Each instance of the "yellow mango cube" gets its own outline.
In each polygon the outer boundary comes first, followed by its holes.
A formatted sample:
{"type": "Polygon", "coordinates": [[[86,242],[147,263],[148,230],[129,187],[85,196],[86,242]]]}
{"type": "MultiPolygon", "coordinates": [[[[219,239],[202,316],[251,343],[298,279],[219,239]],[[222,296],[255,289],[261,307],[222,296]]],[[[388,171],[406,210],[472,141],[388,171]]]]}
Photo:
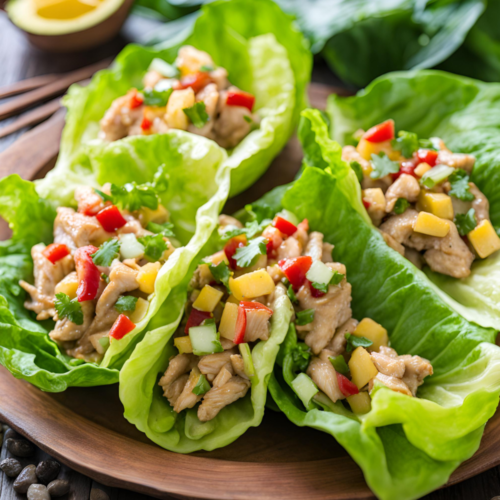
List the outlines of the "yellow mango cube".
{"type": "Polygon", "coordinates": [[[155,284],[156,279],[161,266],[159,262],[153,263],[147,263],[146,265],[142,266],[138,273],[137,278],[139,285],[139,289],[146,294],[150,294],[154,292],[155,284]]]}
{"type": "Polygon", "coordinates": [[[436,193],[422,190],[419,195],[418,200],[418,207],[422,210],[430,213],[440,218],[444,219],[453,220],[454,216],[454,211],[451,197],[443,193],[436,193]]]}
{"type": "Polygon", "coordinates": [[[56,285],[55,290],[55,294],[62,293],[68,295],[70,299],[74,299],[76,297],[77,293],[78,284],[78,280],[76,272],[69,274],[56,285]]]}
{"type": "Polygon", "coordinates": [[[428,171],[432,168],[428,163],[424,162],[422,163],[421,163],[415,168],[414,173],[419,177],[421,177],[428,171]]]}
{"type": "Polygon", "coordinates": [[[218,252],[209,257],[209,259],[213,265],[217,265],[216,266],[222,262],[225,262],[227,266],[228,264],[229,266],[229,261],[224,251],[222,250],[218,252]]]}
{"type": "Polygon", "coordinates": [[[434,215],[430,213],[422,211],[418,215],[417,220],[414,227],[414,231],[431,236],[442,237],[446,236],[450,230],[450,222],[434,215]]]}
{"type": "Polygon", "coordinates": [[[209,285],[205,285],[198,296],[193,304],[194,308],[200,311],[209,312],[213,312],[213,311],[223,296],[223,292],[220,291],[214,288],[209,285]]]}
{"type": "Polygon", "coordinates": [[[228,298],[226,303],[232,303],[238,305],[239,305],[240,301],[240,300],[236,298],[232,293],[228,298]]]}
{"type": "Polygon", "coordinates": [[[361,392],[348,397],[347,396],[347,401],[349,404],[353,413],[358,414],[364,414],[368,413],[371,409],[371,399],[368,392],[361,392]]]}
{"type": "Polygon", "coordinates": [[[235,279],[231,278],[229,280],[229,287],[232,293],[237,300],[249,300],[263,295],[267,295],[273,292],[275,288],[274,282],[268,273],[263,269],[248,273],[247,273],[235,279]]]}
{"type": "Polygon", "coordinates": [[[238,306],[234,303],[230,302],[226,302],[226,303],[219,326],[219,331],[221,336],[228,339],[232,341],[234,338],[236,330],[235,330],[238,312],[238,306]]]}
{"type": "Polygon", "coordinates": [[[386,141],[375,143],[370,142],[363,138],[361,138],[356,149],[361,156],[366,160],[371,160],[371,155],[373,154],[377,155],[382,152],[386,153],[387,156],[393,161],[398,161],[401,157],[400,151],[394,151],[391,145],[391,141],[386,141]]]}
{"type": "Polygon", "coordinates": [[[188,354],[193,352],[193,350],[190,337],[187,335],[182,337],[178,337],[174,339],[174,344],[177,349],[178,349],[180,355],[181,354],[187,353],[188,354]]]}
{"type": "Polygon", "coordinates": [[[195,95],[193,89],[190,87],[183,90],[176,90],[172,92],[168,101],[165,116],[165,121],[169,127],[181,130],[187,130],[189,123],[189,119],[183,110],[187,108],[192,107],[195,103],[195,95]]]}
{"type": "Polygon", "coordinates": [[[369,318],[364,318],[357,326],[353,334],[354,335],[360,337],[364,337],[373,342],[369,349],[372,351],[378,351],[381,346],[388,346],[389,340],[387,330],[381,325],[369,318]]]}
{"type": "Polygon", "coordinates": [[[352,382],[360,389],[365,386],[368,382],[378,374],[378,371],[372,361],[369,353],[362,347],[357,347],[353,352],[348,364],[351,374],[352,382]]]}
{"type": "Polygon", "coordinates": [[[475,229],[468,233],[468,238],[477,253],[481,258],[485,258],[500,249],[500,239],[496,233],[490,221],[484,219],[475,229]]]}
{"type": "Polygon", "coordinates": [[[146,316],[149,306],[149,302],[142,298],[138,298],[134,311],[125,313],[134,324],[138,323],[146,316]]]}

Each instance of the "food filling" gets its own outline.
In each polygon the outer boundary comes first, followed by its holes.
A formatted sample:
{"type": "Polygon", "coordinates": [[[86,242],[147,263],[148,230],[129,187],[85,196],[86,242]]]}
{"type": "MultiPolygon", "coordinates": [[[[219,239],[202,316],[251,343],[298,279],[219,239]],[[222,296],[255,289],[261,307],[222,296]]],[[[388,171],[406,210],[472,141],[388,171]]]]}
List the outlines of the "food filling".
{"type": "Polygon", "coordinates": [[[144,88],[140,91],[133,88],[125,95],[115,99],[100,123],[100,137],[107,141],[114,141],[128,136],[164,133],[171,129],[183,130],[212,139],[225,148],[234,148],[259,122],[258,116],[252,113],[255,101],[255,96],[230,84],[227,70],[215,65],[210,55],[191,46],[182,46],[179,51],[173,66],[161,59],[154,59],[143,79],[144,88]]]}
{"type": "Polygon", "coordinates": [[[155,282],[161,266],[174,251],[172,225],[168,222],[169,214],[158,198],[159,184],[138,185],[133,183],[120,187],[112,184],[106,185],[100,190],[85,186],[75,189],[78,210],[59,206],[54,224],[54,242],[46,247],[42,242],[32,247],[31,254],[34,264],[34,285],[20,280],[20,285],[32,298],[24,303],[27,309],[35,312],[38,320],[54,319],[55,325],[49,335],[69,356],[99,363],[113,339],[120,339],[132,331],[146,314],[149,306],[148,297],[155,291],[155,282]]]}
{"type": "Polygon", "coordinates": [[[434,271],[457,278],[469,277],[472,263],[478,257],[483,259],[500,249],[500,239],[490,221],[488,199],[470,179],[476,159],[468,154],[452,153],[440,138],[420,139],[412,132],[400,131],[395,138],[394,121],[388,120],[366,131],[360,131],[356,134],[359,139],[357,146],[344,146],[341,157],[349,163],[358,175],[362,186],[363,203],[374,225],[378,227],[388,245],[421,269],[425,263],[434,271]]]}

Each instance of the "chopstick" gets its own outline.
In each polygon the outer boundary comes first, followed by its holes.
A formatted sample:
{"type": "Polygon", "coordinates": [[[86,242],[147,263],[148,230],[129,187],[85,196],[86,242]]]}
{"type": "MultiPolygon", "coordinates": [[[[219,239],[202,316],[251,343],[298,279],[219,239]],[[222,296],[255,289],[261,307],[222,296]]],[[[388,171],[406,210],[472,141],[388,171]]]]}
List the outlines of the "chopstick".
{"type": "Polygon", "coordinates": [[[0,88],[0,99],[8,97],[22,93],[31,90],[35,89],[48,84],[60,78],[60,75],[52,74],[43,75],[30,78],[1,87],[0,88]]]}

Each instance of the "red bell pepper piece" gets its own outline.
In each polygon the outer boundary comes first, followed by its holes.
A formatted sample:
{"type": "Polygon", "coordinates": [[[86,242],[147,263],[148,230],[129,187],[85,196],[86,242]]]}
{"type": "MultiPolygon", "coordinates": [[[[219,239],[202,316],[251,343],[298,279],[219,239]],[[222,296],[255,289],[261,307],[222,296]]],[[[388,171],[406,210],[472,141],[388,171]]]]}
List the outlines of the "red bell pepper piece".
{"type": "Polygon", "coordinates": [[[236,252],[238,248],[246,246],[247,242],[247,239],[245,235],[240,235],[232,238],[225,244],[224,248],[224,252],[229,262],[230,268],[235,269],[237,268],[237,264],[235,259],[233,257],[236,252]]]}
{"type": "Polygon", "coordinates": [[[126,219],[122,216],[118,208],[114,204],[106,207],[95,216],[105,231],[109,232],[113,232],[122,227],[127,223],[126,219]]]}
{"type": "Polygon", "coordinates": [[[297,226],[296,226],[287,220],[282,217],[278,216],[277,215],[274,219],[273,224],[277,229],[288,236],[290,236],[294,234],[297,230],[297,226]]]}
{"type": "Polygon", "coordinates": [[[400,169],[398,172],[390,174],[393,181],[397,180],[402,174],[405,174],[410,175],[414,177],[417,177],[414,171],[416,167],[416,164],[414,160],[408,160],[410,161],[405,161],[401,163],[400,169]]]}
{"type": "Polygon", "coordinates": [[[132,89],[129,93],[129,107],[130,109],[134,109],[141,106],[143,104],[144,100],[143,96],[135,89],[132,89]]]}
{"type": "Polygon", "coordinates": [[[367,209],[370,207],[371,203],[368,201],[364,199],[362,199],[362,202],[366,210],[367,209]]]}
{"type": "Polygon", "coordinates": [[[77,249],[74,255],[75,264],[78,280],[77,296],[78,302],[82,302],[95,299],[100,284],[101,274],[98,268],[94,263],[91,255],[98,251],[98,248],[92,245],[88,245],[77,249]]]}
{"type": "Polygon", "coordinates": [[[308,281],[308,282],[310,289],[311,295],[316,298],[319,298],[325,295],[326,293],[319,290],[314,287],[310,281],[308,281]]]}
{"type": "Polygon", "coordinates": [[[339,388],[343,395],[347,397],[354,395],[359,393],[359,390],[356,385],[352,382],[345,376],[337,372],[336,372],[339,388]]]}
{"type": "Polygon", "coordinates": [[[273,310],[266,306],[258,302],[248,301],[240,301],[239,307],[243,307],[246,310],[264,310],[269,313],[269,316],[272,316],[273,312],[273,310]]]}
{"type": "Polygon", "coordinates": [[[245,335],[247,321],[246,316],[246,310],[244,306],[243,308],[240,302],[235,329],[235,335],[233,341],[235,344],[239,344],[244,343],[244,339],[245,335]]]}
{"type": "Polygon", "coordinates": [[[281,260],[278,264],[281,269],[289,281],[292,285],[295,290],[299,289],[304,283],[306,279],[306,274],[310,268],[312,264],[312,258],[308,256],[295,257],[297,258],[285,259],[281,260]]]}
{"type": "Polygon", "coordinates": [[[425,149],[420,149],[416,152],[416,156],[418,160],[418,163],[426,163],[433,167],[435,166],[437,161],[438,155],[438,151],[425,149]]]}
{"type": "Polygon", "coordinates": [[[394,120],[390,119],[369,129],[363,136],[364,139],[370,142],[374,143],[378,143],[394,139],[395,135],[395,131],[394,120]]]}
{"type": "Polygon", "coordinates": [[[151,129],[152,123],[148,118],[145,117],[144,116],[140,126],[142,130],[146,131],[151,129]]]}
{"type": "Polygon", "coordinates": [[[42,252],[45,258],[46,258],[53,264],[54,264],[61,259],[70,254],[68,247],[64,244],[58,244],[52,243],[47,246],[42,252]]]}
{"type": "Polygon", "coordinates": [[[227,91],[226,104],[229,106],[238,106],[247,108],[251,112],[253,108],[255,101],[255,96],[249,93],[239,90],[241,91],[227,91]]]}
{"type": "Polygon", "coordinates": [[[177,90],[185,89],[191,87],[196,94],[203,88],[207,85],[212,82],[212,79],[208,73],[204,72],[198,72],[193,74],[187,75],[180,80],[178,84],[176,84],[174,88],[177,90]]]}
{"type": "Polygon", "coordinates": [[[123,338],[127,334],[131,332],[136,326],[126,315],[120,314],[114,323],[109,332],[109,337],[118,340],[123,338]]]}
{"type": "Polygon", "coordinates": [[[212,318],[212,313],[198,310],[193,307],[188,318],[185,329],[185,333],[189,335],[189,328],[194,327],[200,326],[206,319],[212,318]]]}

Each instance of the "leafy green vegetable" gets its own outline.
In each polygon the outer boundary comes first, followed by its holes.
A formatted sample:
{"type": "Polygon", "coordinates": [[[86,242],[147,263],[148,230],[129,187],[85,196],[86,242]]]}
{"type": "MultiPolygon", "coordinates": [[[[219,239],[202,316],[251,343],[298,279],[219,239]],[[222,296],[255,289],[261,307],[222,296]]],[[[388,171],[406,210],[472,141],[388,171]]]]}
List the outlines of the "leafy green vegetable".
{"type": "Polygon", "coordinates": [[[349,367],[345,361],[344,357],[341,355],[339,355],[335,357],[329,357],[329,359],[331,363],[337,372],[346,375],[350,372],[349,367]]]}
{"type": "Polygon", "coordinates": [[[351,167],[354,171],[359,182],[361,183],[363,180],[363,171],[361,166],[359,162],[355,161],[351,161],[350,164],[351,167]]]}
{"type": "Polygon", "coordinates": [[[314,309],[307,309],[302,311],[298,311],[296,314],[296,321],[297,325],[302,326],[310,323],[314,321],[314,313],[315,313],[314,309]]]}
{"type": "Polygon", "coordinates": [[[192,106],[188,108],[184,108],[183,111],[184,113],[197,128],[202,128],[206,124],[209,119],[209,115],[206,111],[206,107],[204,101],[199,101],[192,106]]]}
{"type": "Polygon", "coordinates": [[[64,293],[57,293],[55,297],[55,308],[57,312],[60,319],[64,318],[68,318],[68,320],[78,325],[82,325],[84,320],[81,305],[76,298],[71,300],[68,295],[64,293]]]}
{"type": "Polygon", "coordinates": [[[414,152],[416,152],[419,148],[419,142],[417,134],[410,132],[404,131],[400,131],[396,139],[392,140],[391,144],[394,150],[401,151],[402,156],[406,158],[411,158],[414,152]]]}
{"type": "Polygon", "coordinates": [[[312,354],[310,348],[304,343],[298,343],[295,347],[291,352],[294,368],[299,371],[304,372],[306,371],[310,361],[312,354]]]}
{"type": "Polygon", "coordinates": [[[347,341],[346,348],[346,352],[351,352],[358,347],[370,347],[373,343],[372,341],[362,336],[356,336],[346,332],[345,337],[347,341]]]}
{"type": "Polygon", "coordinates": [[[287,295],[293,305],[298,303],[298,300],[294,291],[292,285],[288,285],[287,290],[287,295]]]}
{"type": "Polygon", "coordinates": [[[152,262],[155,262],[159,260],[167,249],[168,245],[164,238],[162,234],[158,234],[154,235],[148,235],[138,238],[138,241],[145,247],[144,254],[145,257],[152,262]]]}
{"type": "Polygon", "coordinates": [[[398,172],[400,168],[399,162],[391,161],[385,153],[381,152],[379,155],[371,154],[371,161],[373,166],[373,170],[369,176],[374,179],[378,179],[384,177],[389,174],[398,172]]]}
{"type": "Polygon", "coordinates": [[[195,395],[202,395],[209,391],[211,387],[209,383],[203,374],[201,374],[198,380],[198,381],[192,391],[195,395]]]}
{"type": "Polygon", "coordinates": [[[409,201],[405,198],[398,198],[395,204],[393,211],[397,214],[401,214],[405,212],[410,205],[409,201]]]}
{"type": "Polygon", "coordinates": [[[115,304],[115,308],[118,312],[122,313],[127,312],[131,312],[135,310],[138,299],[138,297],[130,296],[120,296],[115,304]]]}
{"type": "Polygon", "coordinates": [[[163,91],[158,91],[154,89],[146,89],[142,91],[144,98],[144,105],[149,106],[163,107],[167,105],[169,99],[174,89],[170,88],[163,91]]]}
{"type": "Polygon", "coordinates": [[[169,222],[168,222],[160,224],[152,222],[149,222],[146,228],[147,229],[152,232],[156,234],[161,234],[166,237],[175,237],[175,233],[172,230],[174,226],[175,225],[169,222]]]}
{"type": "Polygon", "coordinates": [[[448,194],[457,198],[464,201],[472,201],[475,199],[474,195],[470,192],[469,181],[469,177],[466,172],[462,169],[455,169],[455,171],[450,175],[448,179],[451,185],[451,189],[448,194]]]}
{"type": "Polygon", "coordinates": [[[92,254],[91,254],[94,264],[98,266],[109,267],[114,259],[118,258],[121,244],[120,240],[116,239],[111,239],[100,246],[98,251],[92,254]]]}
{"type": "Polygon", "coordinates": [[[262,237],[258,237],[249,241],[247,246],[237,248],[237,249],[233,257],[239,267],[249,267],[255,264],[260,255],[266,255],[266,239],[262,237]]]}
{"type": "Polygon", "coordinates": [[[121,206],[121,208],[131,211],[137,211],[142,207],[146,207],[152,210],[156,210],[158,207],[158,196],[156,190],[151,186],[145,184],[139,185],[135,182],[130,182],[122,186],[118,186],[114,184],[111,185],[111,192],[114,203],[121,206]]]}
{"type": "Polygon", "coordinates": [[[465,236],[475,228],[477,224],[475,213],[475,211],[472,207],[466,214],[461,214],[457,213],[455,216],[454,221],[458,231],[461,236],[465,236]]]}
{"type": "Polygon", "coordinates": [[[221,237],[221,241],[226,241],[232,238],[243,234],[246,235],[247,239],[251,239],[252,238],[263,231],[272,221],[266,218],[259,223],[257,220],[247,222],[243,228],[235,228],[222,232],[221,237]]]}
{"type": "Polygon", "coordinates": [[[216,281],[223,284],[226,288],[229,293],[231,293],[229,286],[229,279],[232,273],[229,269],[228,265],[223,260],[217,265],[210,263],[209,268],[213,276],[216,281]]]}

